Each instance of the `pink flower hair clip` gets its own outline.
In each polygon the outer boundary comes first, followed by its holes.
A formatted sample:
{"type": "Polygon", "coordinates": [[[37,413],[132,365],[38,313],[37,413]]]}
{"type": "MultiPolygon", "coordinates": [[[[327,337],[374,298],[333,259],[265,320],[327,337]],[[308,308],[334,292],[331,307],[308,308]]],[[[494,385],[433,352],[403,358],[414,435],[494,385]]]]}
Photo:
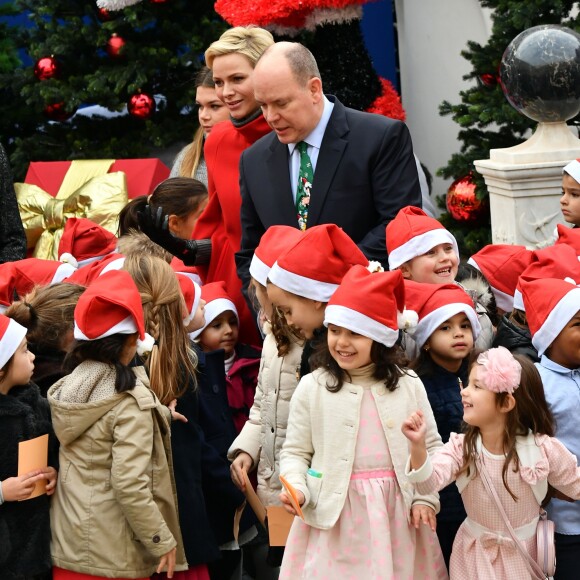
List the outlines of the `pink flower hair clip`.
{"type": "Polygon", "coordinates": [[[490,349],[480,354],[477,358],[477,364],[482,366],[479,375],[479,379],[488,390],[498,393],[506,392],[510,394],[519,386],[522,368],[509,350],[501,346],[499,347],[490,349]]]}

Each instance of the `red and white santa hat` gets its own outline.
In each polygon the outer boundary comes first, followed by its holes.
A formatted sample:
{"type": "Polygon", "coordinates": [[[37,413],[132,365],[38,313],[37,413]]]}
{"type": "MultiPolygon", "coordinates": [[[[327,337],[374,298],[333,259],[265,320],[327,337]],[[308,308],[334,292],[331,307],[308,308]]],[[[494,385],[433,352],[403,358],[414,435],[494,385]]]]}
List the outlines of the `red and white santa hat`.
{"type": "Polygon", "coordinates": [[[497,306],[505,312],[511,312],[514,306],[514,297],[519,277],[522,273],[533,261],[533,252],[522,245],[491,244],[486,246],[468,259],[468,263],[478,269],[483,275],[491,287],[497,306]]]}
{"type": "Polygon", "coordinates": [[[542,279],[534,279],[522,276],[520,283],[525,307],[527,321],[532,337],[532,343],[538,352],[539,357],[543,355],[564,328],[580,309],[580,289],[574,280],[567,280],[546,278],[542,279]]]}
{"type": "Polygon", "coordinates": [[[61,282],[66,278],[72,275],[76,270],[74,266],[53,260],[46,260],[35,258],[28,258],[14,262],[14,273],[15,289],[19,297],[22,297],[29,292],[36,286],[46,286],[61,282]]]}
{"type": "Polygon", "coordinates": [[[436,329],[444,322],[459,313],[465,313],[471,325],[474,342],[481,332],[481,328],[473,301],[469,295],[458,284],[428,284],[405,280],[405,286],[406,304],[409,309],[418,313],[418,321],[417,325],[406,330],[413,338],[420,350],[436,329]]]}
{"type": "Polygon", "coordinates": [[[580,184],[580,159],[574,159],[563,168],[563,173],[569,174],[574,180],[580,184]]]}
{"type": "Polygon", "coordinates": [[[194,317],[198,307],[201,297],[201,290],[200,286],[184,273],[176,272],[176,276],[183,296],[185,301],[186,308],[188,313],[183,322],[187,327],[194,317]]]}
{"type": "MultiPolygon", "coordinates": [[[[561,279],[570,278],[580,282],[580,262],[575,250],[570,246],[566,244],[558,244],[556,245],[533,251],[533,261],[522,273],[520,278],[525,276],[527,279],[548,278],[561,279]]],[[[521,283],[519,279],[514,296],[514,308],[525,311],[525,304],[523,300],[521,288],[521,283]]]]}
{"type": "Polygon", "coordinates": [[[424,254],[436,246],[442,244],[451,244],[459,259],[459,252],[456,239],[439,221],[429,216],[420,208],[413,206],[406,206],[400,210],[395,217],[386,227],[386,244],[388,256],[389,269],[393,270],[412,259],[424,254]]]}
{"type": "Polygon", "coordinates": [[[115,251],[117,244],[117,240],[116,236],[101,226],[86,218],[79,218],[71,217],[66,221],[58,249],[59,261],[69,263],[75,267],[80,267],[111,253],[115,251]]]}
{"type": "Polygon", "coordinates": [[[144,314],[140,295],[136,285],[129,273],[123,270],[112,270],[97,278],[80,297],[74,312],[74,338],[78,340],[92,341],[104,338],[116,334],[131,334],[139,332],[138,349],[139,355],[151,351],[155,339],[145,332],[144,314]]]}
{"type": "Polygon", "coordinates": [[[81,267],[68,277],[66,278],[66,282],[87,286],[94,282],[100,276],[108,272],[122,269],[125,261],[125,255],[118,253],[111,253],[104,257],[88,263],[87,265],[81,267]]]}
{"type": "Polygon", "coordinates": [[[2,369],[14,354],[23,340],[27,333],[27,329],[12,319],[0,314],[0,369],[2,369]]]}
{"type": "Polygon", "coordinates": [[[572,228],[561,224],[557,224],[556,231],[557,237],[555,241],[555,245],[566,244],[570,246],[575,250],[578,255],[580,255],[580,228],[572,228]]]}
{"type": "Polygon", "coordinates": [[[201,287],[201,298],[206,302],[204,310],[204,314],[205,322],[203,327],[191,333],[190,336],[194,339],[198,338],[201,333],[208,327],[215,318],[224,312],[229,311],[233,311],[239,323],[239,316],[237,310],[226,289],[225,282],[219,281],[207,284],[201,287]]]}
{"type": "Polygon", "coordinates": [[[16,295],[15,270],[14,266],[15,262],[7,262],[0,264],[0,313],[3,313],[12,303],[17,297],[16,295]]]}
{"type": "Polygon", "coordinates": [[[301,230],[293,227],[282,225],[270,226],[262,236],[259,244],[256,248],[250,264],[249,271],[252,277],[263,286],[266,286],[268,277],[271,269],[276,261],[281,255],[298,241],[303,234],[301,230]]]}
{"type": "Polygon", "coordinates": [[[338,289],[334,292],[325,309],[324,325],[335,324],[367,337],[388,347],[392,347],[398,339],[400,326],[405,306],[405,293],[401,271],[381,272],[371,272],[365,267],[361,265],[354,265],[345,275],[338,289]]]}
{"type": "Polygon", "coordinates": [[[279,257],[271,269],[268,277],[271,282],[285,291],[309,299],[326,303],[337,289],[348,270],[355,265],[369,266],[369,261],[350,237],[340,228],[333,224],[324,224],[307,229],[299,238],[297,242],[279,257]]]}
{"type": "Polygon", "coordinates": [[[186,266],[182,261],[175,257],[171,260],[170,265],[174,272],[179,273],[188,277],[194,282],[200,286],[204,285],[203,284],[201,278],[196,267],[194,266],[186,266]]]}

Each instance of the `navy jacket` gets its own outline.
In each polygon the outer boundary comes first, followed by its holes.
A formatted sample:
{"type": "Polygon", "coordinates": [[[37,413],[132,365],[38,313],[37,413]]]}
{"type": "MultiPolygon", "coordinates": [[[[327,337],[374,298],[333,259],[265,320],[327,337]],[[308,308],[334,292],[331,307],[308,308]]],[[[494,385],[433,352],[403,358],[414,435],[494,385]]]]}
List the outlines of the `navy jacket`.
{"type": "Polygon", "coordinates": [[[528,328],[523,328],[511,322],[508,317],[504,315],[499,322],[493,343],[493,347],[503,346],[509,350],[512,354],[519,354],[527,356],[533,362],[539,362],[540,358],[531,340],[531,334],[528,328]]]}
{"type": "MultiPolygon", "coordinates": [[[[438,430],[444,443],[449,440],[451,432],[461,433],[463,410],[458,379],[459,377],[465,386],[468,382],[467,367],[466,359],[457,373],[450,372],[432,362],[432,371],[423,373],[419,375],[425,387],[429,401],[431,405],[438,430]]],[[[459,522],[465,520],[466,514],[461,497],[454,482],[439,492],[440,496],[441,510],[437,517],[438,521],[447,522],[459,522]]]]}
{"type": "MultiPolygon", "coordinates": [[[[223,349],[205,353],[196,345],[194,345],[199,360],[197,377],[198,383],[199,422],[204,438],[202,448],[202,480],[207,512],[214,535],[219,545],[233,540],[233,523],[235,511],[245,500],[245,496],[232,482],[230,472],[230,463],[227,458],[227,452],[237,435],[227,397],[223,349]]],[[[245,509],[240,525],[240,534],[255,524],[256,520],[251,509],[245,509]]]]}

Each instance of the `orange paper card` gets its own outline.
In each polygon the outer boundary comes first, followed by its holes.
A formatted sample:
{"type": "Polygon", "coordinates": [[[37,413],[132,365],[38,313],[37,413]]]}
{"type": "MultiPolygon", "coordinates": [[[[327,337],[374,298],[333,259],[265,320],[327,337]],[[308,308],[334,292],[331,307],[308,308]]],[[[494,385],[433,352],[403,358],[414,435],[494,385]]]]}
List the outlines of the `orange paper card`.
{"type": "Polygon", "coordinates": [[[263,526],[265,526],[266,509],[258,497],[250,482],[247,474],[245,470],[243,472],[244,476],[245,488],[244,492],[248,503],[255,513],[258,519],[263,526]]]}
{"type": "Polygon", "coordinates": [[[280,482],[282,483],[287,494],[290,499],[292,506],[296,512],[298,516],[304,519],[303,513],[299,503],[296,489],[280,474],[280,482]]]}
{"type": "MultiPolygon", "coordinates": [[[[18,476],[40,469],[45,469],[48,465],[48,433],[36,438],[19,443],[18,464],[18,476]]],[[[47,479],[38,480],[34,490],[28,500],[46,493],[47,479]]]]}
{"type": "Polygon", "coordinates": [[[269,541],[269,546],[285,546],[295,516],[286,511],[285,507],[279,506],[271,506],[267,508],[267,510],[269,541]]]}

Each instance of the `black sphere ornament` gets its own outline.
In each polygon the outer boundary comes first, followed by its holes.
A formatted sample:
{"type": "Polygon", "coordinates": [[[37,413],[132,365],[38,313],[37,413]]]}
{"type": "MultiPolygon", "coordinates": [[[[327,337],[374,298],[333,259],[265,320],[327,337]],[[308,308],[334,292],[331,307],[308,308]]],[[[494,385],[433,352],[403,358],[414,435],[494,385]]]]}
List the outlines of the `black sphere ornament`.
{"type": "Polygon", "coordinates": [[[500,67],[500,80],[503,91],[508,101],[517,111],[538,122],[554,123],[563,122],[576,116],[580,111],[580,35],[571,29],[555,25],[542,25],[527,29],[516,37],[508,46],[503,55],[500,67]]]}

